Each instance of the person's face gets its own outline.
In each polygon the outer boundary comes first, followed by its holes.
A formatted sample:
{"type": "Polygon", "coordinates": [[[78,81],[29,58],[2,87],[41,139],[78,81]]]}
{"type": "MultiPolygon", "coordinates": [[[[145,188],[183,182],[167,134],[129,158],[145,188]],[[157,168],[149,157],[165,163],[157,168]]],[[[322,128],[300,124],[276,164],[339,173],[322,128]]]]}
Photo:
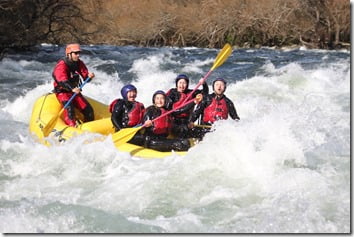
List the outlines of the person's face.
{"type": "Polygon", "coordinates": [[[187,81],[184,79],[180,79],[179,81],[178,79],[177,86],[177,91],[180,92],[184,92],[187,88],[187,81]]]}
{"type": "Polygon", "coordinates": [[[135,90],[130,90],[132,91],[128,91],[127,96],[127,100],[133,102],[134,102],[137,96],[137,91],[135,90]]]}
{"type": "Polygon", "coordinates": [[[161,94],[157,94],[154,99],[154,102],[155,106],[160,108],[164,106],[165,104],[165,96],[161,94]]]}
{"type": "Polygon", "coordinates": [[[223,94],[225,90],[225,86],[224,82],[220,81],[216,81],[214,84],[214,93],[217,95],[221,95],[223,94]]]}
{"type": "Polygon", "coordinates": [[[80,51],[76,51],[78,52],[73,52],[69,54],[71,56],[69,56],[72,61],[78,61],[80,56],[80,51]]]}

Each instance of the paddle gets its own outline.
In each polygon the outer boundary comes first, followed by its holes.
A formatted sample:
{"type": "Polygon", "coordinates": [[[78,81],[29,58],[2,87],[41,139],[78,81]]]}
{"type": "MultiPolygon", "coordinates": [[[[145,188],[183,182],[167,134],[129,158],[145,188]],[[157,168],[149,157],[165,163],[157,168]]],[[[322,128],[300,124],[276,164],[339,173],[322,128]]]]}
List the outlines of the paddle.
{"type": "MultiPolygon", "coordinates": [[[[112,139],[116,146],[119,146],[127,142],[132,139],[137,132],[141,129],[145,127],[144,125],[140,125],[135,127],[129,128],[125,128],[120,130],[112,135],[112,139]]],[[[181,108],[194,101],[196,99],[194,98],[187,101],[187,102],[182,104],[171,110],[159,116],[152,120],[152,122],[153,122],[181,108]]]]}
{"type": "MultiPolygon", "coordinates": [[[[46,137],[51,133],[54,128],[56,124],[58,119],[59,119],[61,115],[68,106],[70,104],[77,94],[78,93],[74,93],[71,98],[67,102],[57,115],[55,116],[42,128],[43,136],[46,137]]],[[[90,80],[89,76],[79,87],[81,90],[85,84],[90,80]]]]}
{"type": "Polygon", "coordinates": [[[209,125],[205,125],[195,124],[194,127],[205,128],[209,128],[209,129],[213,126],[209,125]]]}
{"type": "Polygon", "coordinates": [[[192,92],[188,94],[185,100],[186,102],[198,88],[201,84],[202,85],[214,69],[215,69],[224,63],[229,56],[232,52],[232,48],[231,48],[230,44],[226,43],[222,49],[219,53],[214,61],[214,63],[210,70],[209,71],[204,77],[197,85],[193,90],[192,92]]]}

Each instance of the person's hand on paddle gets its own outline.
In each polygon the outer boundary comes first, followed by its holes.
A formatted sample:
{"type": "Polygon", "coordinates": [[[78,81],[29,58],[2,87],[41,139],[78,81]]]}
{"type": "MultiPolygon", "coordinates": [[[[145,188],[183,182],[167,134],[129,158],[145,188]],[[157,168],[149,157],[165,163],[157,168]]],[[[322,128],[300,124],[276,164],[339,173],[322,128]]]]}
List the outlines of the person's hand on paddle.
{"type": "Polygon", "coordinates": [[[152,120],[149,120],[145,121],[145,122],[143,126],[145,127],[149,127],[153,125],[153,124],[152,120]]]}
{"type": "Polygon", "coordinates": [[[196,95],[194,102],[195,104],[199,104],[202,100],[203,99],[203,95],[200,93],[196,95]]]}
{"type": "Polygon", "coordinates": [[[72,89],[72,92],[78,94],[81,92],[81,89],[77,87],[76,87],[72,89]]]}
{"type": "Polygon", "coordinates": [[[189,122],[188,124],[188,128],[191,129],[194,127],[194,122],[189,122]]]}
{"type": "Polygon", "coordinates": [[[95,76],[96,75],[92,72],[89,72],[88,77],[89,78],[88,82],[90,82],[95,76]]]}

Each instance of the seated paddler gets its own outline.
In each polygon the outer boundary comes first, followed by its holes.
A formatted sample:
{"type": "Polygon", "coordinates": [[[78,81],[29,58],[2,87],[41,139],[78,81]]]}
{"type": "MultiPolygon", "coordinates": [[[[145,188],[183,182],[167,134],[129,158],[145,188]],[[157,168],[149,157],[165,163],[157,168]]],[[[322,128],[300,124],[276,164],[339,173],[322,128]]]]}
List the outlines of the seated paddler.
{"type": "MultiPolygon", "coordinates": [[[[111,120],[116,132],[124,128],[129,128],[133,127],[142,123],[145,108],[143,103],[136,101],[137,93],[137,88],[131,84],[123,86],[121,90],[121,94],[122,98],[116,99],[110,104],[109,109],[111,113],[111,120]]],[[[138,132],[129,142],[134,144],[143,145],[145,137],[138,132]]]]}
{"type": "Polygon", "coordinates": [[[168,138],[171,131],[172,123],[170,114],[164,116],[160,116],[168,112],[166,107],[168,98],[163,90],[157,90],[153,95],[152,99],[153,105],[146,108],[143,119],[144,128],[144,134],[146,137],[145,143],[145,147],[161,151],[169,151],[173,150],[178,151],[185,151],[190,148],[190,144],[188,139],[180,138],[168,138]],[[157,117],[158,119],[153,122],[157,117]]]}
{"type": "Polygon", "coordinates": [[[238,115],[234,104],[225,94],[227,83],[223,78],[217,78],[212,82],[213,93],[203,97],[203,100],[198,104],[196,108],[193,112],[190,118],[190,127],[194,126],[194,122],[201,116],[201,125],[211,125],[219,120],[225,120],[229,118],[229,116],[234,120],[238,121],[240,118],[238,115]]]}
{"type": "MultiPolygon", "coordinates": [[[[175,78],[175,83],[176,87],[169,90],[166,94],[172,102],[172,108],[168,109],[174,109],[179,106],[183,104],[188,98],[190,99],[195,98],[199,94],[207,95],[209,93],[209,89],[207,83],[203,81],[203,89],[198,91],[198,89],[194,91],[188,88],[189,86],[189,77],[184,74],[180,74],[175,78]]],[[[188,128],[190,116],[194,109],[195,103],[190,103],[177,110],[172,113],[173,122],[172,127],[172,132],[175,136],[183,138],[193,137],[194,133],[188,128]]]]}

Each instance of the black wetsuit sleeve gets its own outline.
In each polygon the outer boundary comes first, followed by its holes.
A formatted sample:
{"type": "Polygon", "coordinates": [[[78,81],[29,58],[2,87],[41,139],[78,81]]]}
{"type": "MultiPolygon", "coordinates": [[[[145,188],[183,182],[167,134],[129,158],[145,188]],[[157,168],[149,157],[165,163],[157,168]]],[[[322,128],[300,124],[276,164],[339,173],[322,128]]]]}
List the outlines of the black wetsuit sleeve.
{"type": "Polygon", "coordinates": [[[176,110],[171,114],[176,115],[184,113],[190,113],[190,111],[194,108],[195,104],[194,102],[191,102],[181,108],[176,110]]]}
{"type": "Polygon", "coordinates": [[[189,121],[192,122],[196,121],[203,113],[205,108],[211,103],[212,99],[211,95],[205,95],[204,97],[203,95],[203,100],[198,104],[196,108],[192,113],[190,117],[189,121]]]}
{"type": "Polygon", "coordinates": [[[69,81],[57,81],[58,85],[64,89],[70,92],[74,89],[73,88],[70,84],[69,81]]]}
{"type": "Polygon", "coordinates": [[[116,131],[118,131],[123,128],[123,119],[125,108],[125,104],[123,100],[118,100],[113,109],[111,117],[111,120],[113,124],[116,129],[116,131]]]}
{"type": "Polygon", "coordinates": [[[161,111],[154,106],[152,104],[151,106],[147,107],[144,114],[143,119],[143,123],[148,120],[152,120],[161,115],[161,111]]]}
{"type": "Polygon", "coordinates": [[[197,96],[195,95],[202,93],[203,95],[204,96],[209,94],[209,88],[206,82],[205,83],[204,81],[202,90],[199,90],[199,89],[194,92],[192,96],[193,96],[193,98],[197,96]]]}
{"type": "Polygon", "coordinates": [[[165,107],[167,110],[171,110],[173,107],[173,102],[171,98],[167,96],[166,95],[165,107]]]}
{"type": "Polygon", "coordinates": [[[202,94],[204,95],[208,95],[209,93],[209,88],[206,82],[204,82],[203,85],[202,94]]]}
{"type": "Polygon", "coordinates": [[[231,118],[235,120],[235,119],[240,120],[240,119],[238,115],[235,107],[233,103],[229,98],[225,97],[225,98],[228,108],[229,113],[231,118]]]}
{"type": "Polygon", "coordinates": [[[174,102],[175,101],[176,89],[172,88],[170,89],[166,92],[166,96],[167,96],[174,102]]]}
{"type": "Polygon", "coordinates": [[[192,113],[190,117],[189,121],[192,122],[196,121],[203,112],[204,110],[204,106],[205,106],[203,102],[203,100],[196,108],[192,113]]]}
{"type": "MultiPolygon", "coordinates": [[[[158,109],[154,107],[156,106],[150,105],[145,111],[143,118],[143,124],[148,120],[152,120],[156,118],[161,115],[161,111],[158,109]]],[[[153,129],[154,129],[154,125],[150,126],[152,127],[145,127],[145,135],[152,136],[154,136],[153,129]]]]}
{"type": "Polygon", "coordinates": [[[175,88],[173,88],[169,90],[166,94],[166,104],[165,108],[168,110],[171,110],[173,108],[173,104],[179,99],[177,91],[175,88]]]}

